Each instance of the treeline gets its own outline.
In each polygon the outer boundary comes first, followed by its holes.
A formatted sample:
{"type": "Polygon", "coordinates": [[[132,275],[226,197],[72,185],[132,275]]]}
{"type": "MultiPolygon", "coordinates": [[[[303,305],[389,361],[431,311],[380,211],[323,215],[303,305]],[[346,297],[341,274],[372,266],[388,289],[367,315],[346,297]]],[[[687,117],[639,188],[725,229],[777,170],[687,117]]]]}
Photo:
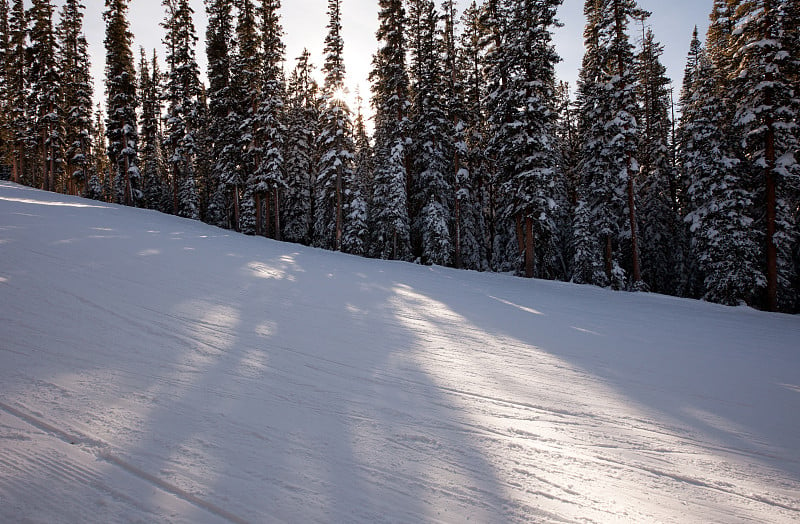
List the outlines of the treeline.
{"type": "Polygon", "coordinates": [[[484,0],[457,14],[453,0],[379,0],[378,45],[371,74],[374,132],[369,136],[360,99],[354,112],[345,101],[346,76],[341,29],[341,0],[330,0],[321,86],[307,52],[286,66],[279,0],[206,0],[208,85],[202,84],[195,54],[197,39],[189,0],[163,0],[165,65],[155,54],[134,56],[125,0],[105,0],[105,108],[95,110],[80,0],[65,0],[55,22],[52,0],[34,0],[26,11],[22,0],[0,0],[0,117],[2,165],[14,181],[36,187],[172,213],[247,233],[361,255],[591,284],[617,289],[644,290],[795,313],[800,305],[798,118],[800,114],[800,4],[795,0],[715,0],[705,45],[695,32],[676,109],[661,57],[663,51],[634,0],[585,0],[585,54],[575,95],[554,74],[558,57],[551,38],[561,0],[484,0]]]}

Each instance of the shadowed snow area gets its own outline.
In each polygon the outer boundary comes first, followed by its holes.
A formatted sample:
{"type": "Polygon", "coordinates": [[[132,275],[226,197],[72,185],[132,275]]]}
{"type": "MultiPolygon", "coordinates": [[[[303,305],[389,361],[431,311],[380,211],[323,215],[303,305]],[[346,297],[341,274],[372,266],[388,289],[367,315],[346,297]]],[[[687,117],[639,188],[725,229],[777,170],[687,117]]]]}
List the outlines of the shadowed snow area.
{"type": "Polygon", "coordinates": [[[800,513],[800,318],[647,294],[616,293],[597,288],[365,259],[242,235],[166,215],[46,193],[0,181],[0,521],[5,522],[671,522],[798,522],[800,513]]]}

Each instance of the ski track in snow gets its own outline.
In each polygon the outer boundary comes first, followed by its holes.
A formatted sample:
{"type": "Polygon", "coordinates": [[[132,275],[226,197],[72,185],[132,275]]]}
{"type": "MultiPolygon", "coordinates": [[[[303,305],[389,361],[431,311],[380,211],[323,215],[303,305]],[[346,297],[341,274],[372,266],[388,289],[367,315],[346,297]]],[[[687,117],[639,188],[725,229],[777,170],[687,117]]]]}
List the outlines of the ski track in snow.
{"type": "Polygon", "coordinates": [[[160,214],[51,194],[0,181],[0,522],[797,522],[800,511],[800,318],[647,294],[615,293],[595,288],[362,259],[237,234],[160,214]]]}

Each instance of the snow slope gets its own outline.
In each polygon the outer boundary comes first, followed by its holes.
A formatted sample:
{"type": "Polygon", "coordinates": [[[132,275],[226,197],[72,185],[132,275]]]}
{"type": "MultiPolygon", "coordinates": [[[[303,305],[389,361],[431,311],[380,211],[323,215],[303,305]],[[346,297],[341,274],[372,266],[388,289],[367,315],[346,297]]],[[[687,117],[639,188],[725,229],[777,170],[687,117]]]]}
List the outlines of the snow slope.
{"type": "Polygon", "coordinates": [[[647,294],[617,293],[590,287],[363,259],[240,235],[171,216],[51,194],[0,181],[0,522],[798,522],[800,513],[800,318],[647,294]]]}

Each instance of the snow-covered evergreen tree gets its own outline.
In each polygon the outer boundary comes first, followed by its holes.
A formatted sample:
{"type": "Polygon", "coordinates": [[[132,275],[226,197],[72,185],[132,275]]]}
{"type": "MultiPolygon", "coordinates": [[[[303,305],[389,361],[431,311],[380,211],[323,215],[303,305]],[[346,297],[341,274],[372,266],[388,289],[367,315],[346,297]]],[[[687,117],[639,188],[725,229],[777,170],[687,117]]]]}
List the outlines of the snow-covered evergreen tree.
{"type": "Polygon", "coordinates": [[[455,72],[461,76],[458,80],[460,95],[453,98],[459,107],[451,107],[458,135],[456,154],[461,153],[456,171],[456,205],[457,251],[456,264],[467,269],[484,270],[489,268],[485,211],[486,196],[485,119],[483,106],[484,86],[482,41],[484,33],[480,18],[481,12],[474,0],[463,14],[455,72]]]}
{"type": "Polygon", "coordinates": [[[283,119],[285,90],[281,65],[283,61],[284,49],[279,11],[281,4],[280,0],[263,0],[259,10],[261,22],[261,48],[259,61],[261,65],[259,94],[252,120],[253,146],[251,152],[254,163],[252,174],[246,182],[255,200],[256,220],[255,233],[280,239],[280,192],[286,185],[284,179],[283,143],[285,139],[285,128],[283,119]],[[275,223],[270,223],[273,216],[275,223]]]}
{"type": "Polygon", "coordinates": [[[30,42],[28,52],[28,103],[31,113],[32,139],[36,146],[34,185],[49,191],[59,191],[64,164],[64,150],[62,94],[62,72],[57,60],[57,46],[53,20],[54,9],[51,0],[33,0],[31,9],[28,14],[32,23],[29,34],[30,42]]]}
{"type": "Polygon", "coordinates": [[[682,97],[681,138],[679,158],[689,184],[686,191],[686,220],[690,227],[691,251],[695,257],[696,275],[690,275],[690,281],[702,280],[701,294],[706,300],[734,305],[742,302],[753,303],[766,282],[758,264],[758,239],[752,227],[752,198],[744,179],[744,173],[724,127],[726,112],[725,105],[719,97],[718,76],[710,59],[702,50],[692,49],[689,60],[697,63],[689,70],[694,74],[686,81],[682,97]]]}
{"type": "Polygon", "coordinates": [[[0,178],[8,178],[10,174],[13,154],[11,129],[9,125],[10,109],[9,97],[10,91],[7,79],[6,61],[9,53],[10,45],[9,14],[9,7],[8,0],[0,0],[0,178]]]}
{"type": "Polygon", "coordinates": [[[167,212],[172,212],[174,208],[171,189],[167,181],[167,168],[162,149],[161,122],[162,105],[161,88],[161,74],[155,50],[150,61],[146,55],[144,49],[140,49],[141,54],[139,72],[139,95],[141,102],[141,127],[140,131],[143,199],[142,205],[147,208],[167,212]]]}
{"type": "Polygon", "coordinates": [[[640,167],[637,197],[639,204],[639,225],[641,233],[642,277],[652,291],[680,295],[684,270],[684,254],[683,230],[679,221],[678,208],[678,177],[673,163],[670,139],[672,124],[670,117],[670,80],[666,76],[666,69],[660,60],[664,48],[655,40],[652,31],[648,29],[645,34],[638,60],[640,97],[642,107],[641,122],[642,133],[639,151],[640,167]]]}
{"type": "Polygon", "coordinates": [[[229,0],[209,0],[205,3],[208,22],[206,33],[206,46],[209,86],[208,92],[209,122],[206,132],[211,142],[211,156],[209,180],[209,191],[211,195],[207,213],[207,221],[221,227],[239,227],[230,220],[229,208],[233,205],[233,192],[238,195],[236,158],[238,150],[237,136],[238,132],[238,121],[232,87],[232,55],[235,45],[233,41],[233,21],[232,5],[229,0]]]}
{"type": "Polygon", "coordinates": [[[308,245],[311,241],[313,200],[312,191],[316,168],[316,138],[318,133],[319,103],[318,87],[313,77],[313,66],[310,61],[310,53],[306,50],[297,58],[295,67],[289,77],[287,89],[286,126],[287,137],[285,144],[284,158],[285,178],[287,186],[283,196],[282,215],[283,236],[284,240],[308,245]]]}
{"type": "Polygon", "coordinates": [[[371,255],[386,259],[409,259],[411,255],[410,244],[410,226],[407,189],[407,171],[408,95],[409,80],[406,69],[405,12],[402,0],[379,0],[379,28],[376,34],[380,47],[373,59],[373,69],[370,76],[373,86],[373,97],[372,102],[375,113],[374,151],[375,155],[375,170],[372,207],[370,213],[370,229],[372,233],[371,255]]]}
{"type": "Polygon", "coordinates": [[[634,290],[642,286],[640,268],[635,196],[636,192],[635,178],[639,168],[637,157],[639,126],[635,116],[638,110],[636,95],[637,86],[632,49],[627,32],[629,20],[643,15],[633,0],[586,0],[584,11],[588,20],[584,34],[586,51],[580,74],[578,95],[579,111],[579,129],[581,143],[579,201],[577,207],[574,227],[575,257],[573,261],[573,280],[618,288],[625,286],[628,273],[634,290]]]}
{"type": "Polygon", "coordinates": [[[791,256],[798,239],[796,224],[795,191],[800,185],[800,167],[798,163],[798,115],[800,111],[800,86],[793,81],[792,74],[796,69],[797,56],[792,54],[792,34],[798,31],[797,26],[784,26],[787,20],[783,6],[793,3],[783,0],[752,0],[739,3],[735,16],[735,29],[730,43],[733,49],[733,68],[731,72],[732,96],[736,103],[732,128],[741,140],[741,146],[745,161],[744,166],[752,180],[756,208],[753,216],[765,242],[763,262],[766,279],[765,307],[772,312],[781,309],[792,310],[800,298],[792,283],[796,270],[791,256]]]}
{"type": "Polygon", "coordinates": [[[65,137],[66,177],[67,191],[71,194],[83,194],[88,179],[91,175],[93,161],[91,157],[91,142],[93,130],[93,84],[91,76],[87,41],[83,29],[84,6],[77,0],[66,0],[60,14],[60,20],[57,30],[59,42],[59,59],[62,77],[70,80],[62,85],[63,97],[65,137]]]}
{"type": "Polygon", "coordinates": [[[353,172],[352,182],[346,191],[347,203],[345,209],[346,215],[342,241],[342,250],[349,253],[363,256],[367,254],[369,237],[369,222],[368,211],[373,172],[372,151],[371,145],[367,134],[361,105],[362,101],[358,93],[356,97],[357,111],[354,126],[354,143],[353,172]]]}
{"type": "Polygon", "coordinates": [[[244,192],[248,181],[255,171],[256,161],[253,153],[255,146],[255,114],[259,106],[261,89],[263,81],[261,41],[258,29],[257,9],[252,0],[238,0],[236,4],[237,10],[235,37],[236,44],[232,62],[231,91],[232,109],[229,113],[228,122],[235,127],[233,135],[237,143],[230,148],[230,155],[225,155],[226,170],[224,183],[232,193],[233,207],[233,223],[235,229],[250,234],[255,234],[255,203],[244,200],[253,198],[252,191],[244,192]]]}
{"type": "Polygon", "coordinates": [[[452,167],[454,130],[445,106],[445,89],[442,48],[438,28],[439,14],[432,0],[415,0],[409,3],[409,44],[411,59],[411,85],[412,101],[410,109],[411,169],[408,186],[411,213],[412,239],[414,254],[427,264],[448,265],[452,263],[455,249],[451,233],[455,175],[452,167]]]}
{"type": "Polygon", "coordinates": [[[350,111],[344,98],[344,88],[345,68],[343,58],[344,43],[341,33],[341,0],[328,0],[329,25],[325,43],[326,60],[323,69],[325,79],[323,87],[319,134],[317,138],[317,148],[319,155],[314,191],[315,207],[314,246],[341,251],[343,233],[345,228],[347,200],[348,193],[359,190],[354,186],[352,124],[350,111]]]}
{"type": "Polygon", "coordinates": [[[12,181],[19,183],[28,183],[26,155],[27,151],[27,131],[29,127],[29,121],[26,94],[27,83],[26,74],[26,41],[28,29],[28,23],[23,0],[14,0],[9,14],[8,35],[9,42],[4,59],[6,97],[8,108],[8,136],[12,170],[12,181]]]}
{"type": "Polygon", "coordinates": [[[133,54],[131,48],[132,39],[127,18],[127,9],[129,0],[105,0],[105,9],[103,16],[106,26],[105,40],[106,58],[105,76],[106,96],[106,134],[108,138],[108,154],[114,179],[115,201],[129,205],[139,205],[143,196],[140,189],[141,177],[138,167],[138,146],[136,77],[133,54]]]}
{"type": "MultiPolygon", "coordinates": [[[[523,2],[511,2],[508,7],[510,21],[503,51],[506,75],[505,86],[493,94],[504,108],[505,118],[494,125],[492,141],[501,176],[501,206],[500,211],[507,225],[517,224],[517,252],[525,254],[525,275],[555,278],[563,265],[558,247],[558,216],[566,209],[566,188],[561,170],[555,131],[556,117],[555,64],[559,59],[552,45],[551,29],[556,25],[555,15],[561,0],[527,0],[523,2]]],[[[508,256],[512,253],[496,253],[497,257],[508,256]]]]}
{"type": "Polygon", "coordinates": [[[164,42],[167,52],[166,57],[167,67],[164,92],[164,98],[167,103],[167,111],[164,117],[165,123],[164,148],[167,161],[169,165],[172,185],[173,213],[187,218],[200,219],[200,213],[196,160],[199,134],[202,130],[198,119],[200,87],[198,67],[195,56],[196,36],[193,21],[193,11],[188,0],[161,0],[165,10],[165,18],[162,24],[166,31],[164,42]]]}

